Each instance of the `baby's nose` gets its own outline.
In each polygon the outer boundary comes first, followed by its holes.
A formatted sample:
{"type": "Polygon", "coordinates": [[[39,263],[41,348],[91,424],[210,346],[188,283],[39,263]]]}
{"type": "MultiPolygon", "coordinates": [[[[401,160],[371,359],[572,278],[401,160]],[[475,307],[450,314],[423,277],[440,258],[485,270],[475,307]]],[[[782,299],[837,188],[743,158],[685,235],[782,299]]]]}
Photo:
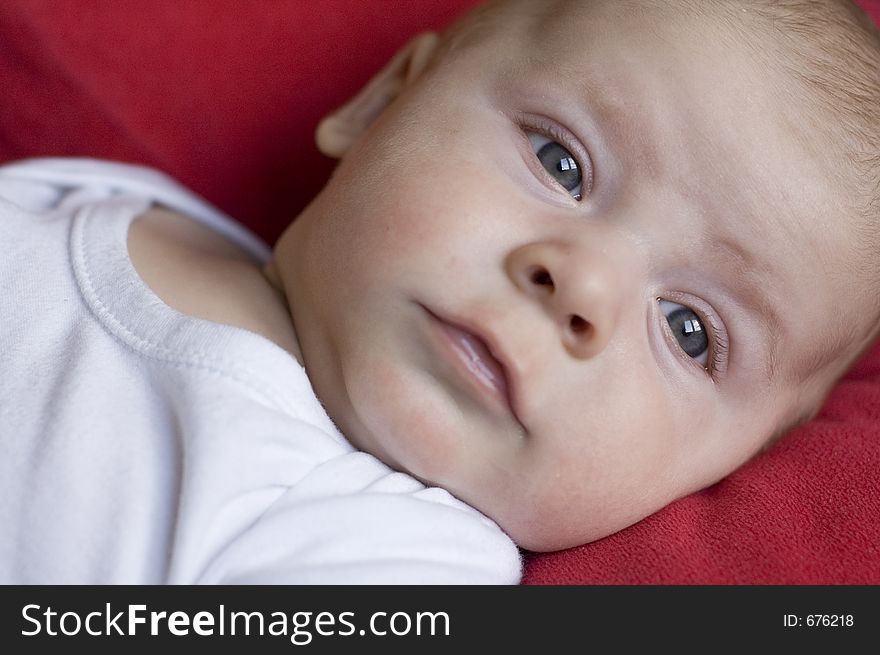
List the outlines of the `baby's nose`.
{"type": "Polygon", "coordinates": [[[604,349],[614,332],[620,308],[621,289],[615,263],[605,254],[595,251],[585,253],[564,245],[547,242],[527,244],[512,251],[506,261],[507,272],[516,287],[526,296],[539,303],[558,328],[562,344],[571,356],[580,359],[594,357],[604,349]]]}

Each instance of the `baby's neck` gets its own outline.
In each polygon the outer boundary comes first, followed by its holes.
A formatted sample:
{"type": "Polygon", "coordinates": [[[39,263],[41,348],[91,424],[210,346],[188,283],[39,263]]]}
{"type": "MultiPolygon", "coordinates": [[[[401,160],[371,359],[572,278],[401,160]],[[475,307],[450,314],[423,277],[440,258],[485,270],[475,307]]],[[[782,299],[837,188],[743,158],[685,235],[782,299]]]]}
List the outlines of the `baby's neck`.
{"type": "Polygon", "coordinates": [[[301,354],[283,287],[272,262],[262,268],[242,249],[212,229],[186,216],[162,207],[152,207],[132,222],[128,236],[129,256],[139,276],[163,302],[179,312],[198,318],[245,329],[265,337],[289,353],[302,364],[301,354]]]}

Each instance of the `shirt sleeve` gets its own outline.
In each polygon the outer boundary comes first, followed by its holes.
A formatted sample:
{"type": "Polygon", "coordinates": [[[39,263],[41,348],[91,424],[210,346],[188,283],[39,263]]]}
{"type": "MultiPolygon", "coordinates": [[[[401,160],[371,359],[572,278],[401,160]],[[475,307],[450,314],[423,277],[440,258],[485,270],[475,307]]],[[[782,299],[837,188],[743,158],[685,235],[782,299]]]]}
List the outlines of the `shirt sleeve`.
{"type": "Polygon", "coordinates": [[[426,488],[413,478],[396,472],[380,473],[376,480],[354,493],[351,486],[334,495],[315,494],[313,489],[291,488],[273,504],[252,527],[228,545],[206,568],[199,582],[211,584],[518,584],[522,566],[519,549],[495,523],[439,488],[426,488]]]}

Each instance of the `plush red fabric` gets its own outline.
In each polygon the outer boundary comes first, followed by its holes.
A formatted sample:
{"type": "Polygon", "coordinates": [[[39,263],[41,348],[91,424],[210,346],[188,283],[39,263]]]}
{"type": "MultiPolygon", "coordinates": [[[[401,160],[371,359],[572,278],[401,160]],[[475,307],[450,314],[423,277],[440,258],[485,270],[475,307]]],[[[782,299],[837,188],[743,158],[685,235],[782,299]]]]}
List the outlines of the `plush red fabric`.
{"type": "MultiPolygon", "coordinates": [[[[316,151],[311,137],[318,118],[348,97],[410,37],[421,30],[442,27],[472,5],[476,0],[413,0],[406,2],[336,0],[247,3],[236,0],[3,0],[0,11],[0,161],[33,156],[91,156],[141,163],[161,168],[236,217],[271,243],[321,186],[333,165],[316,151]]],[[[527,558],[525,583],[880,583],[880,350],[878,346],[836,387],[819,417],[722,482],[678,502],[627,530],[584,547],[527,558]]],[[[861,4],[880,19],[880,0],[866,0],[861,4]]]]}

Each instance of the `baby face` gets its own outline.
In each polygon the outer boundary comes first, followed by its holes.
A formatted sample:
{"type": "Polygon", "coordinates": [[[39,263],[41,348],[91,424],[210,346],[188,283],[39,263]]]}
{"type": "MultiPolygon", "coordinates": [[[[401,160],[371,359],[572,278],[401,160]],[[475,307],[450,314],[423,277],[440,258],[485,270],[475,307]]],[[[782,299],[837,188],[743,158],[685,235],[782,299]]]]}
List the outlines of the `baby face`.
{"type": "Polygon", "coordinates": [[[785,85],[751,56],[753,52],[710,21],[667,19],[611,1],[554,18],[511,16],[502,29],[440,62],[400,96],[346,155],[326,189],[284,235],[276,251],[307,370],[330,416],[356,446],[425,481],[445,488],[497,521],[522,547],[535,550],[559,549],[603,537],[728,474],[757,451],[774,429],[798,411],[809,393],[790,363],[807,359],[834,308],[847,299],[847,282],[834,274],[851,238],[828,218],[837,213],[831,179],[786,102],[785,85]]]}

